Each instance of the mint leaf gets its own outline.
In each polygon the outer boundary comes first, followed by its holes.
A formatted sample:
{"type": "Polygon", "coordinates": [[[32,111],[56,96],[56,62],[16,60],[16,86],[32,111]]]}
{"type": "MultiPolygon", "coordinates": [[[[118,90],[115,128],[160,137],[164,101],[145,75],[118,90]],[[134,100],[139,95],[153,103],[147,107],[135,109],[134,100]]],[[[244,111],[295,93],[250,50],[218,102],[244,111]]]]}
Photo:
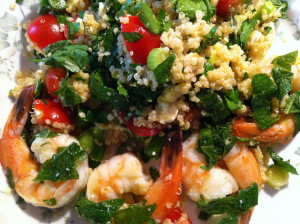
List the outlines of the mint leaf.
{"type": "Polygon", "coordinates": [[[164,142],[165,142],[166,136],[162,136],[156,135],[151,137],[151,140],[147,146],[144,151],[144,153],[150,157],[155,159],[159,159],[161,155],[164,142]]]}
{"type": "Polygon", "coordinates": [[[252,20],[246,19],[248,20],[243,21],[241,28],[238,33],[239,37],[238,39],[238,43],[242,48],[246,48],[245,47],[256,25],[258,20],[256,19],[250,19],[252,20]]]}
{"type": "Polygon", "coordinates": [[[156,80],[159,84],[165,84],[168,80],[169,82],[169,74],[175,60],[176,56],[174,54],[170,54],[166,59],[153,70],[153,72],[155,76],[156,80]]]}
{"type": "Polygon", "coordinates": [[[238,224],[238,218],[239,217],[230,215],[228,216],[227,216],[221,219],[221,221],[217,224],[238,224]]]}
{"type": "Polygon", "coordinates": [[[60,85],[60,89],[53,94],[58,95],[60,101],[62,105],[66,107],[70,106],[74,106],[82,102],[82,100],[81,98],[73,88],[68,84],[67,79],[68,78],[62,79],[59,84],[60,85]]]}
{"type": "Polygon", "coordinates": [[[253,183],[253,184],[246,188],[241,190],[239,190],[237,195],[228,196],[224,198],[216,199],[209,201],[211,202],[206,202],[203,196],[201,198],[197,203],[197,207],[202,209],[200,210],[210,215],[217,214],[227,214],[233,216],[237,216],[242,214],[253,207],[257,205],[258,201],[258,187],[256,183],[253,183]]]}
{"type": "Polygon", "coordinates": [[[287,171],[291,173],[291,174],[295,174],[298,175],[298,173],[295,167],[294,167],[287,161],[285,161],[270,148],[268,148],[267,151],[269,154],[275,165],[279,166],[283,168],[287,171]]]}
{"type": "Polygon", "coordinates": [[[160,24],[156,19],[151,9],[147,4],[148,3],[142,2],[139,8],[140,13],[138,16],[141,21],[144,25],[151,33],[156,34],[162,33],[161,32],[162,30],[160,24]]]}
{"type": "Polygon", "coordinates": [[[265,129],[270,127],[278,121],[279,121],[280,117],[279,114],[276,118],[271,114],[272,108],[271,99],[277,95],[277,89],[275,84],[270,77],[266,74],[258,74],[253,77],[252,82],[253,93],[252,102],[252,108],[254,115],[254,119],[260,129],[265,129]]]}
{"type": "Polygon", "coordinates": [[[120,109],[127,110],[130,106],[127,99],[122,95],[121,95],[115,90],[111,88],[104,85],[102,77],[99,72],[97,72],[90,75],[89,86],[91,93],[95,98],[99,100],[110,104],[116,109],[120,109]]]}
{"type": "Polygon", "coordinates": [[[215,34],[217,30],[217,26],[214,26],[207,35],[203,36],[205,37],[204,41],[200,43],[200,47],[199,48],[197,51],[198,52],[200,52],[201,48],[202,50],[207,48],[208,46],[212,46],[216,44],[216,43],[220,41],[221,37],[215,34]]]}
{"type": "Polygon", "coordinates": [[[167,21],[165,21],[166,16],[168,16],[168,14],[164,9],[160,9],[160,10],[157,15],[157,19],[160,24],[161,28],[162,26],[162,31],[166,31],[166,32],[171,28],[172,24],[171,20],[167,21]]]}
{"type": "Polygon", "coordinates": [[[285,95],[289,93],[292,89],[292,85],[293,73],[286,71],[278,67],[274,67],[272,70],[272,74],[275,82],[277,86],[278,91],[277,96],[277,98],[281,101],[285,95]]]}
{"type": "Polygon", "coordinates": [[[155,224],[156,222],[155,220],[151,218],[152,213],[154,212],[157,207],[157,204],[145,205],[129,204],[128,208],[122,209],[117,211],[114,216],[114,220],[116,224],[139,224],[144,223],[151,224],[155,224]]]}
{"type": "Polygon", "coordinates": [[[225,93],[224,94],[224,98],[226,103],[229,110],[234,111],[238,109],[242,108],[242,103],[239,99],[239,93],[237,89],[235,88],[230,90],[225,93]]]}
{"type": "Polygon", "coordinates": [[[55,182],[67,180],[72,179],[78,179],[79,175],[76,169],[76,164],[81,162],[87,158],[86,153],[81,149],[79,145],[73,142],[73,143],[66,147],[58,148],[58,153],[41,165],[40,171],[36,177],[33,181],[37,182],[41,182],[45,180],[50,180],[55,182]]]}
{"type": "Polygon", "coordinates": [[[125,202],[125,200],[121,199],[115,199],[99,202],[101,203],[96,203],[89,201],[86,197],[82,197],[75,203],[74,207],[77,214],[85,220],[92,224],[105,224],[112,223],[111,220],[113,216],[118,210],[125,202]]]}
{"type": "Polygon", "coordinates": [[[290,72],[291,70],[291,66],[295,64],[298,55],[298,51],[294,51],[294,52],[289,53],[275,58],[272,62],[273,65],[274,63],[274,67],[278,67],[285,71],[290,72]]]}
{"type": "Polygon", "coordinates": [[[69,34],[69,39],[75,39],[74,33],[75,35],[80,29],[80,23],[76,22],[70,22],[69,24],[68,22],[69,34]]]}
{"type": "Polygon", "coordinates": [[[284,113],[287,114],[291,114],[291,113],[295,114],[296,113],[300,113],[300,91],[297,91],[297,92],[290,95],[288,100],[286,106],[284,113]]]}
{"type": "Polygon", "coordinates": [[[141,33],[135,32],[129,32],[125,33],[127,32],[122,32],[123,37],[124,37],[127,42],[136,42],[142,38],[144,36],[140,34],[141,33]]]}
{"type": "Polygon", "coordinates": [[[53,206],[57,204],[57,202],[55,198],[50,198],[52,199],[43,200],[44,203],[50,206],[53,206]]]}

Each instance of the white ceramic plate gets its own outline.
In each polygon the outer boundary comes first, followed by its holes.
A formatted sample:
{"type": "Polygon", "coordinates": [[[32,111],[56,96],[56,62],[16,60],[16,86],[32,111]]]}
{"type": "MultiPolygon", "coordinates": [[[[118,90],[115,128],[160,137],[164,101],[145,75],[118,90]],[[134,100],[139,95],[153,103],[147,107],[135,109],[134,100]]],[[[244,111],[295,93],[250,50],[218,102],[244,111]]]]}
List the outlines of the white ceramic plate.
{"type": "MultiPolygon", "coordinates": [[[[0,133],[1,133],[11,107],[12,103],[8,96],[9,90],[13,88],[14,84],[13,78],[16,68],[25,71],[34,65],[22,56],[22,50],[26,48],[26,41],[24,37],[24,33],[19,24],[30,19],[35,18],[36,13],[36,9],[33,5],[39,0],[24,0],[22,6],[17,5],[15,9],[11,11],[10,6],[15,0],[1,0],[0,9],[0,112],[0,133]]],[[[53,210],[42,208],[36,208],[19,200],[19,197],[13,194],[1,169],[0,172],[0,224],[25,224],[48,223],[73,223],[80,224],[86,222],[78,218],[71,206],[66,208],[53,210]]],[[[291,175],[289,185],[283,189],[279,191],[274,190],[268,187],[260,192],[259,200],[259,204],[256,208],[250,224],[260,224],[265,223],[280,224],[284,223],[295,224],[300,223],[300,214],[299,210],[300,198],[300,176],[291,175]]],[[[279,22],[276,39],[271,49],[270,54],[275,54],[279,55],[287,53],[297,49],[300,50],[300,0],[289,0],[290,8],[288,20],[279,22]]],[[[282,147],[278,150],[283,158],[291,160],[291,164],[295,165],[300,173],[299,165],[300,163],[300,133],[291,143],[282,147]]],[[[197,214],[194,209],[188,209],[192,220],[194,224],[201,223],[197,218],[197,214]]]]}

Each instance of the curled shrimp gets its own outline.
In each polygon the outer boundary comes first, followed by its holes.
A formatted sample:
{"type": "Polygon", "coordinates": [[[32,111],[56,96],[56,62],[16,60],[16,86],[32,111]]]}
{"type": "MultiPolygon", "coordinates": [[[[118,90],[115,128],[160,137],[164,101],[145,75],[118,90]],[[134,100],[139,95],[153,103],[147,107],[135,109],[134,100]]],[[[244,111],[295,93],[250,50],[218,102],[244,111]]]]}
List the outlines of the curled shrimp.
{"type": "Polygon", "coordinates": [[[175,127],[172,131],[169,132],[166,140],[164,144],[160,164],[160,168],[159,170],[160,176],[150,188],[145,195],[145,199],[147,200],[147,204],[151,204],[156,203],[157,207],[152,216],[155,220],[159,221],[163,221],[167,216],[176,206],[179,200],[182,191],[182,187],[181,183],[182,179],[182,133],[179,127],[175,127]]]}
{"type": "Polygon", "coordinates": [[[196,151],[198,140],[198,134],[192,134],[183,144],[183,183],[187,191],[188,196],[194,201],[198,201],[200,199],[200,195],[203,195],[206,200],[209,201],[213,199],[221,198],[233,193],[238,190],[238,185],[236,181],[232,175],[226,170],[218,167],[217,166],[213,167],[209,170],[205,170],[200,167],[206,165],[205,156],[201,154],[196,151]]]}
{"type": "MultiPolygon", "coordinates": [[[[40,183],[32,181],[37,175],[40,169],[40,165],[32,155],[21,135],[27,120],[29,112],[31,108],[35,90],[33,85],[24,88],[21,93],[12,110],[6,123],[0,143],[0,162],[4,170],[10,170],[14,183],[16,192],[27,202],[37,206],[55,208],[63,206],[72,200],[79,191],[86,185],[88,174],[88,165],[86,159],[77,166],[77,171],[79,175],[79,179],[75,180],[69,180],[58,182],[49,181],[47,180],[40,183]],[[54,198],[56,199],[56,205],[49,205],[45,204],[44,200],[48,200],[54,198]]],[[[36,152],[39,144],[36,141],[36,152]]],[[[60,141],[67,136],[59,137],[56,138],[61,138],[60,141]]],[[[57,148],[52,152],[52,153],[56,153],[57,148]]]]}
{"type": "Polygon", "coordinates": [[[122,198],[124,194],[128,193],[132,193],[136,195],[145,195],[147,191],[150,187],[152,183],[150,176],[144,175],[140,161],[137,157],[130,153],[126,153],[119,155],[115,156],[105,162],[94,169],[89,178],[87,185],[87,190],[86,195],[88,199],[94,202],[99,202],[111,199],[122,198]]]}
{"type": "Polygon", "coordinates": [[[280,121],[269,128],[263,130],[258,128],[257,124],[253,122],[247,122],[245,118],[240,118],[236,119],[233,125],[233,131],[236,136],[244,138],[251,138],[257,141],[275,143],[286,143],[290,141],[293,137],[293,136],[295,129],[295,121],[293,115],[286,115],[282,117],[280,121]]]}

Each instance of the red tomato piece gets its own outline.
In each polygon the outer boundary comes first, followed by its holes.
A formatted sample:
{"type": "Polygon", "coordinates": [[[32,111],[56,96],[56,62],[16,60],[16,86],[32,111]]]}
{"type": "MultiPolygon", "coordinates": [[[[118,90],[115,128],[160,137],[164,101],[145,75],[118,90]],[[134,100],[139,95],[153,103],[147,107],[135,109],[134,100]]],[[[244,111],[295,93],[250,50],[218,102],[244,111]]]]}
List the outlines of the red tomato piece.
{"type": "Polygon", "coordinates": [[[53,94],[55,93],[54,92],[58,91],[60,87],[59,84],[62,79],[66,77],[66,70],[61,68],[52,68],[48,70],[45,76],[44,81],[47,91],[52,98],[57,99],[58,99],[58,96],[53,94]]]}
{"type": "Polygon", "coordinates": [[[51,125],[55,122],[62,123],[67,125],[71,125],[72,123],[70,118],[69,113],[66,109],[62,107],[60,103],[56,101],[45,99],[35,99],[33,104],[35,117],[38,124],[43,125],[51,125]]]}
{"type": "MultiPolygon", "coordinates": [[[[174,223],[178,221],[182,216],[183,211],[178,207],[175,207],[168,215],[166,218],[166,219],[170,219],[172,223],[174,223]]],[[[191,224],[193,223],[189,220],[188,220],[190,224],[191,224]]]]}
{"type": "Polygon", "coordinates": [[[217,15],[221,16],[222,17],[226,17],[228,16],[230,12],[230,8],[233,7],[237,6],[240,2],[240,0],[219,0],[217,6],[217,15]]]}
{"type": "Polygon", "coordinates": [[[57,18],[53,15],[46,14],[38,17],[32,21],[29,25],[27,29],[27,33],[29,38],[38,48],[43,49],[50,44],[51,44],[58,41],[65,40],[64,32],[60,32],[60,27],[57,18]]]}
{"type": "MultiPolygon", "coordinates": [[[[132,132],[137,135],[143,137],[149,137],[157,134],[161,132],[165,127],[164,125],[158,125],[158,127],[154,128],[150,128],[141,126],[141,127],[134,125],[134,118],[132,117],[127,121],[125,122],[125,126],[132,132]]],[[[120,118],[124,121],[125,119],[125,112],[121,111],[119,113],[120,118]]]]}
{"type": "Polygon", "coordinates": [[[138,17],[139,16],[127,16],[129,20],[129,22],[125,24],[126,23],[121,23],[121,31],[127,33],[136,32],[140,33],[143,37],[136,42],[129,42],[124,38],[123,38],[125,45],[125,46],[131,57],[133,61],[133,62],[146,65],[147,63],[147,59],[148,55],[152,49],[161,47],[160,46],[161,42],[160,37],[162,36],[158,34],[152,34],[143,24],[138,17]]]}

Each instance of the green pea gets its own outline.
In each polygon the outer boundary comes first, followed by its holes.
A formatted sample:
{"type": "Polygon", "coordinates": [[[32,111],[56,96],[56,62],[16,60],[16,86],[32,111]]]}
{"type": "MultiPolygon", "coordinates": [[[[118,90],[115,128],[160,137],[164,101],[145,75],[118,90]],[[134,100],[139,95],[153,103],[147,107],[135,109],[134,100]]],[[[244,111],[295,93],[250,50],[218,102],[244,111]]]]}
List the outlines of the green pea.
{"type": "Polygon", "coordinates": [[[266,182],[267,184],[276,189],[279,189],[284,186],[288,184],[289,176],[289,175],[288,171],[281,167],[277,165],[274,164],[270,166],[266,172],[267,181],[266,182]]]}

